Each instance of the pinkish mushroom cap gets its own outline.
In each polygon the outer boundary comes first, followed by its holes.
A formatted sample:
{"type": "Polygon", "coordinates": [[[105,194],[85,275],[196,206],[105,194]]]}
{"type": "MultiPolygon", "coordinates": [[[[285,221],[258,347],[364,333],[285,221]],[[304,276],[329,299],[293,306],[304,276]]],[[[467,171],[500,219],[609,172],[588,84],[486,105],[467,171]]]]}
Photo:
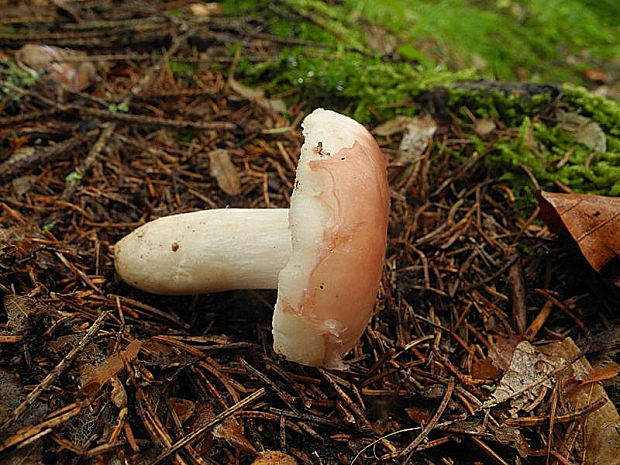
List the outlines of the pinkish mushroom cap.
{"type": "Polygon", "coordinates": [[[350,118],[331,111],[317,109],[303,121],[305,142],[302,148],[289,215],[292,243],[292,256],[279,275],[278,295],[273,320],[274,349],[288,359],[302,364],[334,368],[343,367],[342,355],[355,345],[363,333],[373,312],[380,281],[386,245],[389,207],[389,195],[385,158],[375,140],[364,127],[350,118]]]}

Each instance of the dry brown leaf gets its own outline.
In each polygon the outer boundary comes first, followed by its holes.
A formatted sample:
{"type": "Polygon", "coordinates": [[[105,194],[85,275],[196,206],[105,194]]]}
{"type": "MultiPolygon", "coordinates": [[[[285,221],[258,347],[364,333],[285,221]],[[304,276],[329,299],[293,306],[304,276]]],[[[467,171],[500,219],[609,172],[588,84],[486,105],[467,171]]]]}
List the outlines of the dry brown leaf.
{"type": "Polygon", "coordinates": [[[16,56],[17,60],[25,66],[35,71],[47,71],[49,74],[49,78],[62,84],[70,89],[79,91],[84,90],[91,86],[95,82],[96,74],[96,70],[94,64],[89,61],[74,61],[70,62],[61,60],[66,58],[87,57],[87,53],[45,45],[27,44],[17,51],[16,56]]]}
{"type": "Polygon", "coordinates": [[[406,125],[404,134],[400,144],[397,157],[395,161],[402,163],[412,163],[423,154],[429,143],[429,139],[433,136],[437,129],[437,124],[429,114],[418,116],[406,125]]]}
{"type": "Polygon", "coordinates": [[[585,145],[596,152],[601,153],[606,152],[606,137],[604,132],[598,124],[589,118],[573,112],[567,112],[559,111],[557,116],[561,123],[563,129],[574,134],[575,141],[585,145]]]}
{"type": "Polygon", "coordinates": [[[501,371],[506,371],[509,367],[516,347],[522,339],[513,336],[510,338],[503,338],[499,337],[496,339],[496,343],[491,346],[488,354],[494,366],[498,368],[501,371]]]}
{"type": "Polygon", "coordinates": [[[126,406],[127,400],[127,395],[125,390],[117,375],[111,376],[111,384],[112,388],[111,391],[110,398],[114,405],[120,409],[126,406]]]}
{"type": "Polygon", "coordinates": [[[409,124],[415,119],[405,116],[396,116],[395,118],[384,123],[378,126],[373,129],[373,133],[379,136],[390,136],[397,133],[403,132],[407,126],[409,124]]]}
{"type": "Polygon", "coordinates": [[[285,453],[277,451],[267,451],[260,453],[259,457],[254,460],[251,465],[297,465],[297,461],[291,456],[285,453]]]}
{"type": "Polygon", "coordinates": [[[473,363],[472,368],[471,374],[473,378],[478,379],[498,379],[501,373],[499,369],[495,367],[491,359],[489,358],[485,358],[477,361],[473,363]]]}
{"type": "Polygon", "coordinates": [[[516,449],[521,457],[527,457],[531,450],[520,428],[503,425],[496,426],[491,423],[487,426],[489,431],[493,436],[494,440],[509,447],[516,449]]]}
{"type": "MultiPolygon", "coordinates": [[[[225,419],[212,430],[212,436],[217,438],[226,440],[230,444],[240,451],[253,455],[257,455],[257,451],[244,435],[241,426],[237,421],[233,415],[225,419]]],[[[197,429],[207,424],[215,418],[216,414],[213,405],[207,402],[196,404],[193,417],[188,425],[190,429],[197,429]]]]}
{"type": "Polygon", "coordinates": [[[27,297],[14,294],[9,294],[4,297],[4,306],[7,316],[7,327],[14,333],[19,333],[26,329],[27,318],[38,311],[37,300],[27,297]]]}
{"type": "MultiPolygon", "coordinates": [[[[587,407],[600,399],[605,399],[606,403],[600,408],[589,415],[583,424],[583,429],[585,448],[582,452],[584,456],[583,465],[610,464],[618,464],[620,455],[620,433],[618,429],[620,422],[620,416],[603,387],[600,383],[582,385],[565,396],[569,405],[573,411],[587,407]]],[[[580,350],[570,337],[560,342],[554,342],[540,349],[551,356],[562,357],[572,359],[580,354],[580,350]]],[[[569,373],[570,378],[584,379],[580,373],[585,373],[586,378],[590,377],[592,368],[588,361],[582,357],[575,362],[572,366],[573,373],[569,373]]]]}
{"type": "MultiPolygon", "coordinates": [[[[9,367],[0,367],[0,423],[3,423],[9,419],[11,414],[22,401],[22,397],[24,394],[24,381],[9,367]]],[[[4,435],[16,432],[20,428],[37,422],[44,418],[48,412],[49,408],[46,401],[36,400],[29,406],[26,414],[11,423],[3,433],[4,435]]],[[[13,464],[17,462],[4,461],[0,460],[0,464],[13,464]]]]}
{"type": "Polygon", "coordinates": [[[192,14],[197,17],[207,17],[213,14],[222,12],[222,5],[214,2],[209,3],[193,3],[188,6],[192,14]]]}
{"type": "Polygon", "coordinates": [[[582,381],[582,385],[594,382],[599,382],[607,380],[616,378],[620,372],[620,365],[614,362],[610,362],[608,366],[602,367],[598,367],[592,370],[590,376],[586,379],[582,381]]]}
{"type": "Polygon", "coordinates": [[[364,24],[364,30],[368,44],[372,49],[378,52],[382,55],[391,55],[396,51],[399,45],[397,38],[391,34],[384,28],[375,24],[364,24]]]}
{"type": "Polygon", "coordinates": [[[430,115],[420,115],[414,118],[403,116],[399,116],[378,126],[373,130],[374,134],[381,136],[390,136],[397,133],[404,132],[403,137],[400,144],[397,156],[395,161],[401,163],[410,163],[418,157],[422,155],[428,144],[429,138],[433,136],[437,129],[437,124],[430,115]]]}
{"type": "Polygon", "coordinates": [[[216,179],[220,188],[226,193],[231,196],[238,195],[241,187],[239,175],[236,167],[232,162],[228,151],[222,149],[218,149],[209,152],[208,154],[210,161],[210,175],[216,179]]]}
{"type": "Polygon", "coordinates": [[[576,241],[585,258],[595,270],[600,271],[602,267],[612,260],[617,258],[620,253],[620,198],[616,198],[582,194],[561,194],[538,191],[537,196],[543,220],[552,232],[557,233],[565,228],[576,241]]]}
{"type": "Polygon", "coordinates": [[[43,440],[38,440],[28,447],[24,447],[7,456],[0,458],[0,465],[39,465],[43,463],[43,440]]]}
{"type": "Polygon", "coordinates": [[[11,182],[12,191],[13,191],[17,198],[21,198],[35,186],[39,180],[39,177],[35,175],[24,175],[26,176],[21,176],[14,179],[11,182]]]}
{"type": "Polygon", "coordinates": [[[395,118],[373,129],[375,134],[388,136],[396,133],[404,132],[394,161],[402,167],[396,178],[392,180],[392,184],[398,189],[409,189],[409,194],[415,197],[423,198],[429,187],[425,170],[421,168],[423,164],[425,151],[431,139],[438,128],[437,124],[430,115],[424,114],[412,118],[401,116],[395,118]]]}
{"type": "Polygon", "coordinates": [[[583,379],[573,381],[572,386],[568,386],[566,390],[566,394],[570,395],[577,390],[582,388],[590,384],[600,383],[609,380],[616,380],[620,371],[620,365],[614,362],[610,362],[609,366],[601,367],[596,367],[583,379]]]}
{"type": "Polygon", "coordinates": [[[582,74],[588,79],[595,82],[606,83],[610,81],[609,75],[604,71],[600,69],[595,68],[591,68],[583,71],[582,70],[582,74]]]}
{"type": "MultiPolygon", "coordinates": [[[[94,394],[109,380],[124,368],[124,364],[120,354],[118,353],[111,357],[104,363],[96,367],[89,373],[85,377],[82,387],[83,392],[90,396],[94,394]]],[[[140,349],[142,343],[137,340],[133,340],[122,353],[125,360],[130,361],[136,358],[140,349]]]]}
{"type": "Polygon", "coordinates": [[[509,366],[492,396],[484,405],[493,405],[510,400],[511,407],[510,412],[513,416],[538,396],[543,388],[552,388],[555,380],[551,377],[542,383],[535,384],[541,378],[551,371],[563,361],[553,357],[549,357],[539,352],[527,341],[522,341],[516,346],[509,366]],[[532,387],[524,392],[520,392],[523,388],[532,385],[532,387]]]}
{"type": "Polygon", "coordinates": [[[211,433],[217,438],[224,439],[239,451],[254,455],[258,453],[254,447],[247,439],[244,435],[241,426],[234,417],[229,417],[215,427],[211,433]]]}
{"type": "Polygon", "coordinates": [[[490,119],[478,119],[475,123],[473,128],[475,132],[479,135],[484,136],[489,134],[496,129],[496,125],[494,121],[490,119]]]}
{"type": "Polygon", "coordinates": [[[195,408],[195,403],[190,400],[177,397],[168,397],[168,402],[176,414],[180,422],[183,423],[189,419],[194,414],[195,408]]]}
{"type": "Polygon", "coordinates": [[[426,424],[431,416],[430,410],[426,408],[417,406],[413,406],[404,409],[410,419],[417,424],[426,424]]]}
{"type": "Polygon", "coordinates": [[[21,396],[22,386],[19,378],[16,373],[11,372],[6,368],[0,367],[0,422],[4,422],[8,417],[10,412],[18,406],[21,400],[21,396]]]}
{"type": "Polygon", "coordinates": [[[13,152],[9,158],[9,162],[17,164],[30,158],[34,155],[36,151],[35,147],[31,146],[20,145],[15,148],[13,152]]]}
{"type": "Polygon", "coordinates": [[[286,105],[282,99],[272,99],[265,97],[263,89],[254,89],[244,85],[232,78],[230,78],[228,82],[230,88],[239,95],[247,99],[256,103],[260,106],[268,110],[278,113],[286,113],[286,105]]]}

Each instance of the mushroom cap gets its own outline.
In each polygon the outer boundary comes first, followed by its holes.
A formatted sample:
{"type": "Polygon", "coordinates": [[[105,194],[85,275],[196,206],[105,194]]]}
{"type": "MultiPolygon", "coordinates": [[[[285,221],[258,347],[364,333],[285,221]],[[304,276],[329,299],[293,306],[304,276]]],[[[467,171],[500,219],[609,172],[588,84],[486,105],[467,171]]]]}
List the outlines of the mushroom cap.
{"type": "Polygon", "coordinates": [[[331,111],[319,109],[309,115],[302,124],[305,142],[301,150],[289,215],[292,243],[292,256],[279,275],[278,294],[273,321],[274,349],[290,360],[307,365],[343,368],[342,355],[355,345],[365,330],[373,310],[381,276],[386,245],[389,208],[389,195],[385,157],[373,137],[362,125],[347,117],[331,111]]]}

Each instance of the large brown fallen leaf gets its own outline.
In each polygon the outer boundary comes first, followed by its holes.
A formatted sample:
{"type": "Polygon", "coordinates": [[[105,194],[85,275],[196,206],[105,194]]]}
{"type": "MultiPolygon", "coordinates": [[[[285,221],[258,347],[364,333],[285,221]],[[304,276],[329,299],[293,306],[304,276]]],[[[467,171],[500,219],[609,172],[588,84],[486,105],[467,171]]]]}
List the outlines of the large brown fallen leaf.
{"type": "MultiPolygon", "coordinates": [[[[565,228],[576,241],[585,258],[595,270],[600,271],[602,267],[620,255],[620,198],[607,197],[583,194],[561,194],[538,191],[537,196],[543,220],[552,232],[557,233],[565,228]]],[[[616,284],[620,286],[620,277],[615,279],[616,284]]]]}
{"type": "Polygon", "coordinates": [[[87,60],[86,61],[87,53],[45,45],[31,44],[27,44],[17,51],[16,56],[17,60],[25,66],[35,71],[45,71],[49,73],[49,78],[62,84],[72,90],[81,91],[91,86],[95,82],[96,76],[96,69],[93,63],[87,60]],[[75,59],[84,57],[84,61],[62,61],[66,59],[75,59]]]}
{"type": "MultiPolygon", "coordinates": [[[[576,389],[572,389],[566,396],[569,405],[573,411],[586,407],[601,399],[606,401],[602,407],[587,416],[583,425],[583,430],[585,449],[581,451],[584,456],[584,465],[608,464],[620,464],[620,415],[600,382],[596,383],[584,383],[576,389]]],[[[541,351],[553,357],[563,357],[570,359],[578,355],[580,350],[570,337],[560,342],[554,342],[542,347],[541,351]]],[[[583,357],[572,364],[572,372],[565,373],[564,377],[578,380],[587,378],[592,373],[592,368],[589,362],[583,357]]]]}

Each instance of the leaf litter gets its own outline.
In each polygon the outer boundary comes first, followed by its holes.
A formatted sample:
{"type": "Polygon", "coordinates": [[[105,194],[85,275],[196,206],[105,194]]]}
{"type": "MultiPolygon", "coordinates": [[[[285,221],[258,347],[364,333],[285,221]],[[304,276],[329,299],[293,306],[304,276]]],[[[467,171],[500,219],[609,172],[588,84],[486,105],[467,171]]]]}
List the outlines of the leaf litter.
{"type": "Polygon", "coordinates": [[[232,196],[237,195],[240,193],[241,184],[238,172],[235,166],[232,162],[228,151],[221,149],[211,151],[207,153],[210,161],[209,173],[216,179],[220,188],[227,194],[232,196]]]}
{"type": "MultiPolygon", "coordinates": [[[[95,9],[84,3],[42,4],[37,13],[55,23],[15,23],[8,59],[37,32],[47,45],[86,53],[61,57],[65,64],[96,62],[97,85],[60,93],[44,72],[29,81],[2,75],[17,96],[3,107],[0,130],[9,139],[0,156],[0,288],[4,298],[0,318],[0,421],[0,451],[7,459],[51,463],[270,463],[377,463],[377,456],[415,462],[539,463],[543,460],[614,460],[616,409],[603,388],[617,378],[613,359],[591,371],[582,358],[613,358],[618,295],[599,274],[583,266],[540,224],[513,211],[514,192],[478,162],[503,139],[537,148],[530,127],[520,131],[498,117],[466,124],[446,116],[456,109],[424,107],[416,117],[399,117],[386,123],[378,113],[374,132],[388,159],[393,190],[388,252],[377,311],[359,345],[348,355],[349,371],[326,372],[285,362],[271,351],[270,323],[273,292],[239,292],[187,297],[151,296],[124,285],[114,275],[113,244],[145,221],[165,215],[207,208],[288,208],[300,138],[298,123],[310,109],[299,94],[283,100],[267,97],[262,87],[234,80],[230,68],[278,55],[283,39],[266,34],[261,17],[230,17],[209,6],[198,10],[191,1],[169,11],[134,3],[122,11],[105,1],[95,9]],[[11,180],[29,176],[16,190],[11,180]],[[480,144],[473,148],[470,134],[475,132],[480,144]],[[242,54],[232,53],[241,38],[242,54]]],[[[574,138],[594,150],[602,143],[594,127],[579,123],[574,138]]],[[[291,3],[287,14],[307,19],[322,14],[291,3]]],[[[383,40],[374,47],[387,54],[393,46],[383,40]]],[[[558,114],[552,107],[542,117],[558,114]]]]}
{"type": "MultiPolygon", "coordinates": [[[[613,266],[616,271],[620,257],[620,198],[568,193],[552,193],[540,191],[537,195],[541,212],[541,216],[552,232],[558,233],[565,229],[576,242],[587,261],[597,272],[606,266],[613,266]]],[[[620,287],[620,275],[616,275],[611,277],[620,287]]]]}

